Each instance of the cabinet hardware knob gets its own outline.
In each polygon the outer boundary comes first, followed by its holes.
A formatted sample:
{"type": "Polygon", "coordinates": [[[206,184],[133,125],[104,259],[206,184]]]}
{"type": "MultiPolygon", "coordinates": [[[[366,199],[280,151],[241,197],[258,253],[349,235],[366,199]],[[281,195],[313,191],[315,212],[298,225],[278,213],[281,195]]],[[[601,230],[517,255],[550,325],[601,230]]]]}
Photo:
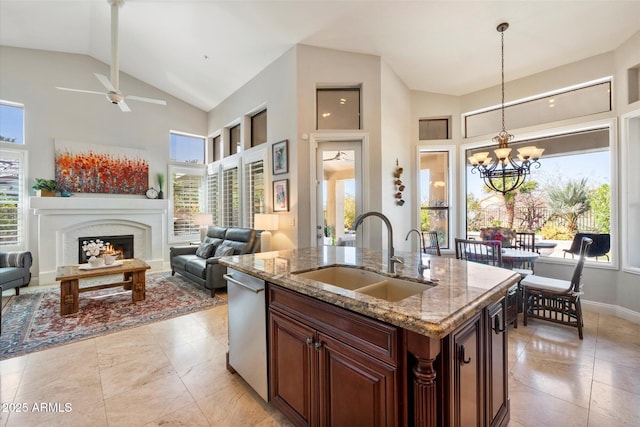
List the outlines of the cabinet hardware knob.
{"type": "Polygon", "coordinates": [[[319,350],[322,346],[323,345],[319,340],[317,343],[316,341],[314,345],[317,350],[319,350]]]}
{"type": "Polygon", "coordinates": [[[313,338],[311,337],[307,337],[305,341],[305,342],[307,345],[311,345],[313,342],[313,338]]]}
{"type": "Polygon", "coordinates": [[[465,352],[465,348],[464,345],[461,345],[460,348],[460,360],[462,363],[463,364],[468,364],[471,362],[471,358],[470,357],[466,360],[465,352]]]}

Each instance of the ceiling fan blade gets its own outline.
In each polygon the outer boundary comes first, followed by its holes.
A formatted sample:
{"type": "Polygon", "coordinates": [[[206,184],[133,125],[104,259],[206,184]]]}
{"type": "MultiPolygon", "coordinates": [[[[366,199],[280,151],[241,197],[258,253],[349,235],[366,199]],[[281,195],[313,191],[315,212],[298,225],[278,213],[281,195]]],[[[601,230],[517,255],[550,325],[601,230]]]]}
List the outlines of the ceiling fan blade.
{"type": "Polygon", "coordinates": [[[96,77],[108,91],[118,92],[114,86],[112,84],[107,77],[98,73],[93,73],[96,77]]]}
{"type": "Polygon", "coordinates": [[[63,87],[56,87],[57,89],[67,91],[85,93],[92,94],[96,94],[105,96],[106,95],[104,92],[100,92],[87,90],[76,89],[63,87]]]}
{"type": "Polygon", "coordinates": [[[127,99],[144,102],[156,104],[161,105],[167,105],[166,101],[162,100],[143,97],[136,96],[132,95],[129,95],[125,97],[127,99]]]}
{"type": "Polygon", "coordinates": [[[121,101],[117,103],[119,104],[117,104],[122,112],[131,112],[131,110],[128,106],[124,100],[121,101]]]}

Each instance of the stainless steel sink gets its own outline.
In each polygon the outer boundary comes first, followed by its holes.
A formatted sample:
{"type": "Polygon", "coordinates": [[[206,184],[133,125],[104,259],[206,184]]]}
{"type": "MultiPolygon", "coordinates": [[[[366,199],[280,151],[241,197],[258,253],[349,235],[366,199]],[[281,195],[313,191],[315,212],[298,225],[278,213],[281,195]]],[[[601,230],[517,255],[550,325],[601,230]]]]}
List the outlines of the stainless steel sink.
{"type": "Polygon", "coordinates": [[[433,287],[433,285],[415,282],[407,280],[387,277],[370,271],[349,267],[334,266],[294,274],[298,276],[360,293],[376,298],[392,302],[399,301],[420,293],[433,287]]]}

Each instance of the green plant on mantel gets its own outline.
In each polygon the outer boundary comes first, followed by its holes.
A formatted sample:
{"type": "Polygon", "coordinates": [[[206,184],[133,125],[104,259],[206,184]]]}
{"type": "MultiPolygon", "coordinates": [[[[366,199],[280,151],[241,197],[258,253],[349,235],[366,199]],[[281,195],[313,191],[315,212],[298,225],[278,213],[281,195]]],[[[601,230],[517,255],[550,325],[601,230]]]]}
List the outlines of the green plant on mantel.
{"type": "Polygon", "coordinates": [[[40,190],[53,191],[53,192],[57,191],[57,182],[53,179],[49,179],[35,178],[35,184],[31,187],[35,190],[40,190]]]}
{"type": "Polygon", "coordinates": [[[57,189],[57,182],[53,179],[49,179],[35,178],[35,184],[31,187],[36,191],[38,196],[45,197],[55,197],[57,189]]]}
{"type": "Polygon", "coordinates": [[[157,175],[157,179],[159,187],[159,190],[162,191],[164,186],[165,177],[163,173],[158,173],[157,175]]]}

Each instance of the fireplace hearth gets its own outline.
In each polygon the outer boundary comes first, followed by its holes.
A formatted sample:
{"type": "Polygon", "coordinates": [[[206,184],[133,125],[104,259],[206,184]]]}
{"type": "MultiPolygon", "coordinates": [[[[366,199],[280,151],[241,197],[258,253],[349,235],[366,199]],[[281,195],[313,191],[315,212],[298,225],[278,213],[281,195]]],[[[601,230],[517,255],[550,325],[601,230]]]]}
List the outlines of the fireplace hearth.
{"type": "Polygon", "coordinates": [[[115,253],[118,255],[117,259],[129,259],[134,257],[134,235],[117,235],[113,236],[98,236],[78,237],[78,261],[80,264],[87,263],[87,257],[85,253],[82,249],[83,243],[92,240],[101,239],[107,246],[109,252],[115,253]]]}

